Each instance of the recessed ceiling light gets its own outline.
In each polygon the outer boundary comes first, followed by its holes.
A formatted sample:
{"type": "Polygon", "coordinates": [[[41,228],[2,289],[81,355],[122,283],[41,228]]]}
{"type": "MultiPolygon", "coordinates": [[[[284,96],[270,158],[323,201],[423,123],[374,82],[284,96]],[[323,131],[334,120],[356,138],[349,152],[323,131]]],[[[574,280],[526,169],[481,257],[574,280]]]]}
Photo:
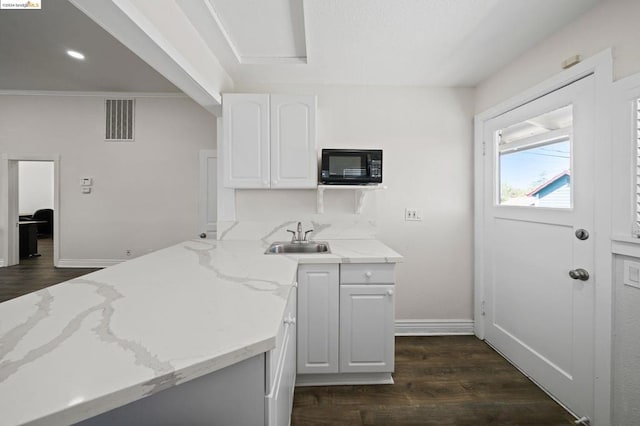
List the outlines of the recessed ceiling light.
{"type": "Polygon", "coordinates": [[[66,53],[73,58],[80,60],[84,60],[85,59],[85,55],[79,52],[72,50],[67,50],[67,52],[66,53]]]}

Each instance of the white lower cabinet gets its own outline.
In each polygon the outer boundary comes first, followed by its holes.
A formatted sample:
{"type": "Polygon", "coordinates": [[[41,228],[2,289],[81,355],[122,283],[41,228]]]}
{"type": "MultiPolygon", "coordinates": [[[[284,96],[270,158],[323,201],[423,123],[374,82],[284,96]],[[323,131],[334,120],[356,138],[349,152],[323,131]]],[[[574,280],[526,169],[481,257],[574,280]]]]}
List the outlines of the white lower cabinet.
{"type": "Polygon", "coordinates": [[[300,265],[298,271],[299,292],[298,309],[298,373],[297,384],[302,385],[312,385],[392,383],[391,374],[394,370],[394,264],[315,264],[311,265],[300,265]]]}
{"type": "Polygon", "coordinates": [[[338,361],[339,349],[338,345],[339,327],[339,269],[337,264],[303,264],[298,267],[298,320],[298,341],[297,370],[299,374],[338,373],[339,369],[338,361]]]}
{"type": "Polygon", "coordinates": [[[265,417],[267,426],[289,426],[293,402],[293,396],[296,379],[296,359],[297,321],[296,316],[297,298],[296,289],[292,290],[289,298],[281,329],[276,338],[276,348],[267,354],[266,361],[267,366],[266,371],[266,413],[265,417]]]}
{"type": "Polygon", "coordinates": [[[393,285],[341,285],[340,290],[340,371],[347,373],[370,372],[394,372],[394,320],[393,285]]]}

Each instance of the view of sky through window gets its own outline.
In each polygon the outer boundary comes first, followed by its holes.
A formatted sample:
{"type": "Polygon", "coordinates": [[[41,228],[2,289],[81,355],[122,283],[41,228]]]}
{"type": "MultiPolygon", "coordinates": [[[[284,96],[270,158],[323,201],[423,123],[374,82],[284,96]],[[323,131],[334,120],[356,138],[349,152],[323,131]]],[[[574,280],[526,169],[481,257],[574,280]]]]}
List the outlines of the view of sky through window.
{"type": "Polygon", "coordinates": [[[496,137],[498,153],[498,201],[500,205],[567,208],[571,208],[571,152],[572,108],[570,105],[509,126],[497,132],[496,137]]]}

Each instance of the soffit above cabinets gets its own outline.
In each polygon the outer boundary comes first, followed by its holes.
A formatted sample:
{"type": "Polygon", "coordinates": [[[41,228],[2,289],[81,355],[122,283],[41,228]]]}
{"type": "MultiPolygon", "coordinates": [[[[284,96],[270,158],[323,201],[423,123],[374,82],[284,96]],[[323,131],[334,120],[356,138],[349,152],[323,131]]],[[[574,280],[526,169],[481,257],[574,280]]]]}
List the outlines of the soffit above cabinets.
{"type": "MultiPolygon", "coordinates": [[[[303,0],[204,0],[209,16],[205,17],[213,20],[236,60],[240,64],[259,64],[306,63],[307,59],[303,4],[303,0]]],[[[182,7],[189,10],[189,4],[182,7]]]]}

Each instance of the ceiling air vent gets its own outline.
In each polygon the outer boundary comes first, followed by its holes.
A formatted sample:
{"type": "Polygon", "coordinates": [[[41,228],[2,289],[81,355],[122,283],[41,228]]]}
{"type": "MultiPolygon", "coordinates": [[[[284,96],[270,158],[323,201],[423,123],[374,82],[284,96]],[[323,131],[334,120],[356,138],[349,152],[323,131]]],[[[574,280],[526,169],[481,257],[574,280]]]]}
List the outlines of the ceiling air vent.
{"type": "Polygon", "coordinates": [[[105,141],[134,141],[134,106],[135,104],[133,99],[107,99],[105,102],[105,115],[106,119],[105,124],[105,141]]]}

